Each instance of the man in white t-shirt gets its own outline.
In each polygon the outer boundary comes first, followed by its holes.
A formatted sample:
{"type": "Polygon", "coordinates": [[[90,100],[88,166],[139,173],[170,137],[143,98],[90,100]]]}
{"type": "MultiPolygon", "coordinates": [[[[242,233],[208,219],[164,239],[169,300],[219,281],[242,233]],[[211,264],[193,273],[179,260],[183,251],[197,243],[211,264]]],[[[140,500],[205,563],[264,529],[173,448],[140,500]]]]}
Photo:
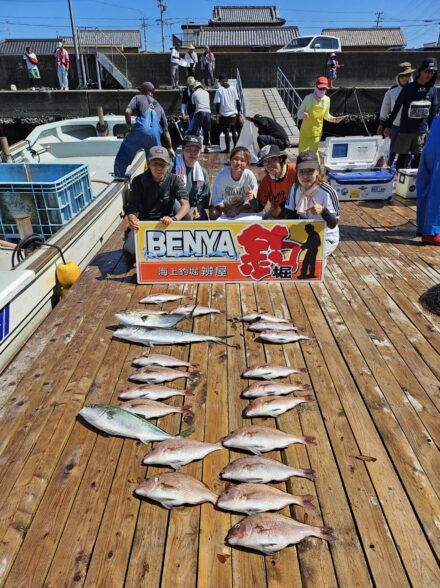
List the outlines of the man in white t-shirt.
{"type": "Polygon", "coordinates": [[[173,89],[179,89],[179,71],[180,61],[179,46],[176,44],[171,50],[170,60],[171,76],[171,84],[173,89]]]}
{"type": "Polygon", "coordinates": [[[241,105],[236,88],[228,83],[228,78],[224,73],[219,76],[220,87],[217,90],[214,97],[214,103],[216,106],[216,115],[217,123],[220,124],[220,131],[224,133],[226,149],[222,152],[229,153],[231,148],[231,132],[234,148],[238,140],[237,125],[242,122],[241,109],[241,105]]]}

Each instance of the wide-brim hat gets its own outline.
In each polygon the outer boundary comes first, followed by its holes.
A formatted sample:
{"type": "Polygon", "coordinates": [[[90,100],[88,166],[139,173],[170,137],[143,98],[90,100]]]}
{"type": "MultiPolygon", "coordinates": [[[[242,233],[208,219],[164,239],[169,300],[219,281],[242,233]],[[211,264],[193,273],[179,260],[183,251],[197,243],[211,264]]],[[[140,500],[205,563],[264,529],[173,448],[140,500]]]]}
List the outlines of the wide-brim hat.
{"type": "Polygon", "coordinates": [[[203,88],[203,86],[200,82],[196,81],[193,85],[192,87],[194,91],[199,88],[203,88]]]}
{"type": "Polygon", "coordinates": [[[189,44],[187,48],[190,50],[194,50],[195,48],[193,44],[189,44]]]}
{"type": "Polygon", "coordinates": [[[403,62],[397,65],[397,76],[405,75],[409,75],[416,71],[414,67],[413,69],[410,62],[403,62]]]}
{"type": "Polygon", "coordinates": [[[258,154],[258,160],[256,164],[257,166],[262,167],[265,160],[271,157],[281,157],[285,161],[287,158],[287,154],[285,151],[281,151],[278,145],[271,144],[263,147],[258,154]]]}
{"type": "Polygon", "coordinates": [[[186,82],[187,80],[187,85],[193,87],[196,82],[195,78],[192,76],[188,76],[186,82]]]}
{"type": "Polygon", "coordinates": [[[160,159],[164,161],[169,164],[170,164],[170,157],[168,152],[166,148],[159,146],[155,146],[151,148],[150,149],[148,155],[148,161],[150,161],[154,159],[160,159]]]}

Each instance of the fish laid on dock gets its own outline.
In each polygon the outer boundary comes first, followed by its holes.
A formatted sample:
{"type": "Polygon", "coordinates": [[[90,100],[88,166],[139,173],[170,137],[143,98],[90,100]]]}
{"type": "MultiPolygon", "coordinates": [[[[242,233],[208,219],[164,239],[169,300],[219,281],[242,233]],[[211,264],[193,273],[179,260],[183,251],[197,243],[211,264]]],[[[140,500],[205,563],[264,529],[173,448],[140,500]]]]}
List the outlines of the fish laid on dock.
{"type": "Polygon", "coordinates": [[[159,385],[147,384],[145,385],[135,386],[123,391],[119,395],[120,400],[128,400],[140,398],[146,398],[152,400],[160,400],[169,398],[175,396],[194,396],[194,392],[189,389],[182,390],[159,385]]]}
{"type": "Polygon", "coordinates": [[[305,524],[285,516],[277,514],[272,514],[264,513],[252,515],[243,519],[237,524],[231,528],[225,540],[231,546],[236,546],[245,547],[259,551],[265,554],[271,554],[281,550],[289,545],[298,543],[310,536],[317,537],[323,540],[332,541],[337,540],[332,534],[333,529],[326,527],[317,527],[305,524]]]}
{"type": "Polygon", "coordinates": [[[294,331],[268,330],[270,331],[264,331],[259,334],[260,340],[267,342],[280,344],[298,342],[304,340],[316,341],[316,337],[309,337],[301,335],[294,331]]]}
{"type": "Polygon", "coordinates": [[[267,313],[263,313],[253,312],[243,316],[241,320],[244,322],[253,322],[261,320],[279,323],[293,323],[293,321],[272,315],[267,313]]]}
{"type": "MultiPolygon", "coordinates": [[[[144,443],[172,439],[176,437],[170,434],[149,422],[143,418],[117,407],[104,404],[98,404],[94,405],[88,405],[84,407],[79,411],[79,415],[90,424],[107,434],[136,439],[144,443]]],[[[191,429],[180,433],[177,437],[184,436],[192,433],[195,429],[191,429]]]]}
{"type": "Polygon", "coordinates": [[[180,322],[187,319],[187,316],[183,314],[150,314],[142,312],[132,311],[122,311],[115,313],[115,316],[120,323],[127,326],[135,326],[153,328],[172,328],[180,322]]]}
{"type": "Polygon", "coordinates": [[[276,395],[284,395],[298,391],[308,391],[313,389],[309,384],[301,384],[297,383],[289,384],[274,382],[255,382],[243,390],[241,394],[242,398],[255,398],[276,395]]]}
{"type": "Polygon", "coordinates": [[[315,438],[311,436],[304,436],[298,437],[292,434],[273,428],[258,426],[251,426],[240,428],[230,433],[220,441],[224,446],[230,448],[247,450],[257,455],[263,452],[268,452],[277,449],[285,448],[292,444],[297,443],[311,446],[316,444],[315,438]]]}
{"type": "Polygon", "coordinates": [[[248,330],[252,332],[261,332],[267,330],[295,331],[300,331],[297,327],[290,323],[280,323],[269,321],[258,320],[254,322],[249,325],[248,330]]]}
{"type": "Polygon", "coordinates": [[[205,315],[210,314],[225,314],[225,312],[220,310],[205,306],[199,305],[193,306],[195,305],[183,305],[175,308],[168,312],[175,314],[181,314],[192,317],[196,317],[205,315]]]}
{"type": "Polygon", "coordinates": [[[314,397],[310,395],[301,397],[283,396],[272,396],[256,398],[243,410],[243,416],[248,418],[261,417],[277,417],[303,403],[310,403],[315,401],[314,397]]]}
{"type": "Polygon", "coordinates": [[[258,364],[256,365],[248,366],[242,374],[242,378],[255,378],[268,380],[270,379],[286,377],[293,374],[302,373],[307,373],[307,368],[294,368],[272,364],[258,364]]]}
{"type": "Polygon", "coordinates": [[[310,495],[299,496],[293,495],[268,485],[249,483],[245,483],[237,486],[233,486],[224,491],[218,498],[217,505],[220,509],[231,511],[248,514],[248,515],[275,510],[280,510],[288,505],[295,504],[303,507],[307,509],[316,509],[312,502],[314,497],[310,495]]]}
{"type": "Polygon", "coordinates": [[[151,365],[155,365],[163,367],[197,367],[198,364],[185,361],[175,357],[167,355],[150,353],[149,355],[143,356],[136,358],[132,361],[132,364],[139,367],[143,367],[151,365]]]}
{"type": "Polygon", "coordinates": [[[213,452],[223,449],[221,442],[213,444],[187,439],[174,439],[157,444],[144,458],[143,465],[166,465],[176,469],[194,461],[202,459],[213,452]]]}
{"type": "Polygon", "coordinates": [[[154,328],[150,329],[143,327],[124,327],[118,329],[114,332],[113,337],[126,340],[130,342],[142,344],[148,346],[160,345],[191,344],[201,342],[212,342],[222,344],[228,346],[237,348],[238,346],[233,344],[229,344],[224,340],[234,335],[219,336],[219,337],[195,333],[173,329],[168,329],[154,328]]]}
{"type": "Polygon", "coordinates": [[[168,294],[164,293],[165,294],[150,295],[143,298],[139,301],[142,304],[162,304],[168,302],[175,301],[187,298],[187,296],[183,295],[168,294]]]}
{"type": "Polygon", "coordinates": [[[145,366],[147,367],[142,367],[128,377],[129,379],[135,381],[151,384],[158,384],[183,378],[192,381],[197,380],[201,373],[197,371],[187,372],[171,368],[158,366],[145,366]]]}
{"type": "Polygon", "coordinates": [[[220,473],[220,478],[242,482],[263,483],[267,483],[272,481],[279,482],[284,481],[292,477],[302,477],[313,481],[315,477],[313,469],[300,469],[291,467],[279,461],[259,456],[250,456],[237,459],[227,465],[220,473]]]}
{"type": "Polygon", "coordinates": [[[168,509],[186,504],[197,505],[205,502],[216,503],[218,497],[202,482],[191,476],[180,473],[174,472],[172,473],[165,473],[156,475],[147,479],[136,488],[135,493],[139,496],[145,497],[160,503],[164,507],[168,509]]]}
{"type": "Polygon", "coordinates": [[[167,415],[177,413],[183,415],[183,420],[187,423],[191,423],[194,417],[194,414],[190,405],[180,406],[175,406],[146,398],[137,398],[135,399],[126,401],[122,403],[120,407],[123,409],[138,415],[142,416],[147,419],[160,418],[167,415]]]}

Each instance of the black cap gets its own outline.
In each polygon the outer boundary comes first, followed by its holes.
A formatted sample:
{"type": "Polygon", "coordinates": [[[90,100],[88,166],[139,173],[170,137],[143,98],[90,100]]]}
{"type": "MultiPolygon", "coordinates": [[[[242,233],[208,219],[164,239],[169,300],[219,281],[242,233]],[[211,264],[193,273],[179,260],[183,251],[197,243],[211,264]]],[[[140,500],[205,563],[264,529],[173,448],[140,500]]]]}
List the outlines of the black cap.
{"type": "Polygon", "coordinates": [[[182,145],[183,149],[184,148],[188,146],[195,146],[199,148],[200,150],[202,147],[202,142],[200,137],[193,135],[189,135],[185,137],[184,137],[182,145]]]}
{"type": "Polygon", "coordinates": [[[432,57],[428,57],[430,58],[425,58],[419,68],[419,72],[426,70],[432,70],[437,71],[438,67],[436,58],[432,57]]]}
{"type": "Polygon", "coordinates": [[[219,78],[219,82],[221,82],[228,81],[228,76],[225,74],[220,74],[218,80],[219,78]]]}
{"type": "Polygon", "coordinates": [[[262,166],[265,159],[272,157],[281,157],[284,162],[287,158],[287,155],[285,151],[281,151],[278,145],[271,144],[263,147],[258,154],[258,160],[256,165],[260,167],[262,166]]]}
{"type": "Polygon", "coordinates": [[[319,163],[318,158],[316,153],[311,151],[302,151],[298,156],[296,162],[296,167],[297,171],[301,169],[319,169],[319,163]]]}

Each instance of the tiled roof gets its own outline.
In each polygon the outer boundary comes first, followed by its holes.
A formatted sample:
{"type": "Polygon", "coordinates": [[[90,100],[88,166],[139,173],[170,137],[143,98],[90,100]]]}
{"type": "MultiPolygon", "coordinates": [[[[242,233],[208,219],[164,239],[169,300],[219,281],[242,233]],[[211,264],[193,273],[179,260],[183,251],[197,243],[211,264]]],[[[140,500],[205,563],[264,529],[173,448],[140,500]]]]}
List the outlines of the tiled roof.
{"type": "Polygon", "coordinates": [[[355,28],[339,29],[327,28],[322,30],[321,34],[340,37],[342,47],[403,47],[406,43],[402,32],[400,28],[380,28],[355,28]]]}
{"type": "MultiPolygon", "coordinates": [[[[78,28],[79,43],[84,47],[107,46],[115,46],[127,48],[141,48],[141,36],[139,30],[120,30],[84,29],[78,28]]],[[[73,46],[73,40],[71,36],[66,37],[62,37],[63,43],[69,46],[73,46]]]]}
{"type": "Polygon", "coordinates": [[[213,17],[209,22],[216,25],[223,24],[233,24],[248,23],[261,25],[262,24],[282,25],[286,21],[279,17],[276,6],[215,6],[213,9],[213,17]]]}
{"type": "Polygon", "coordinates": [[[205,27],[201,29],[197,37],[197,46],[203,46],[208,45],[214,47],[232,47],[236,46],[247,47],[267,45],[270,46],[283,46],[294,38],[298,36],[298,27],[283,27],[247,28],[243,27],[237,28],[209,27],[205,27]]]}
{"type": "Polygon", "coordinates": [[[30,45],[37,56],[40,55],[46,55],[53,54],[56,49],[57,39],[31,39],[27,38],[25,39],[8,39],[0,41],[0,55],[22,55],[25,51],[26,47],[30,45]]]}

